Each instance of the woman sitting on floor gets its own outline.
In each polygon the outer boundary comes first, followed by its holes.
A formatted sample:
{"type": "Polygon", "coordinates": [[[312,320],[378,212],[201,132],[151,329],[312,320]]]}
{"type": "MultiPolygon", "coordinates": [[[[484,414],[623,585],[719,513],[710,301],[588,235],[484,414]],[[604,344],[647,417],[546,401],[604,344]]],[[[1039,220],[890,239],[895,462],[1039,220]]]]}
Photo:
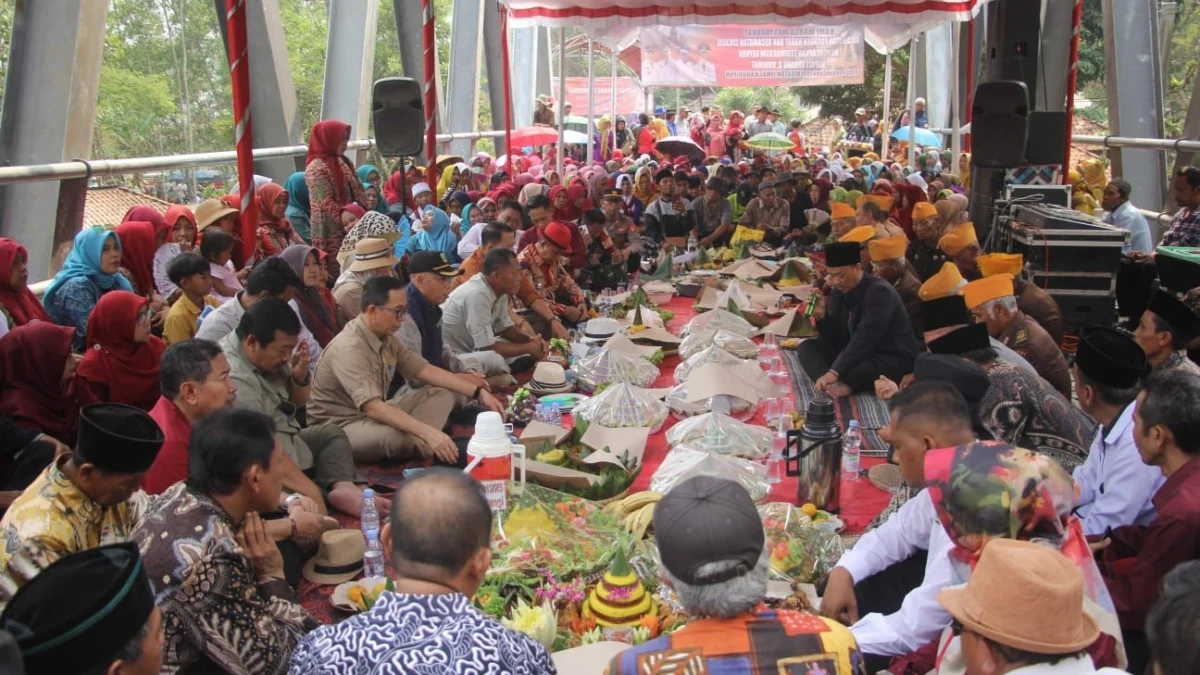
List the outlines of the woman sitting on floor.
{"type": "Polygon", "coordinates": [[[165,346],[161,339],[151,334],[150,300],[126,291],[114,291],[101,298],[94,309],[88,324],[87,350],[78,369],[80,377],[97,400],[131,405],[149,411],[160,396],[159,365],[165,346]]]}
{"type": "Polygon", "coordinates": [[[28,289],[28,252],[15,240],[0,237],[0,336],[4,335],[8,330],[35,320],[50,322],[50,317],[35,295],[28,289]]]}
{"type": "Polygon", "coordinates": [[[89,316],[102,295],[112,290],[134,291],[133,285],[120,271],[122,253],[120,240],[114,231],[97,226],[83,229],[74,239],[74,245],[63,266],[42,296],[45,309],[55,323],[75,329],[74,347],[79,351],[84,350],[89,316]]]}
{"type": "Polygon", "coordinates": [[[13,329],[0,340],[0,414],[6,415],[22,427],[39,430],[69,445],[75,444],[78,427],[78,414],[81,407],[98,401],[77,374],[78,356],[71,353],[74,330],[68,327],[37,321],[13,329]]]}

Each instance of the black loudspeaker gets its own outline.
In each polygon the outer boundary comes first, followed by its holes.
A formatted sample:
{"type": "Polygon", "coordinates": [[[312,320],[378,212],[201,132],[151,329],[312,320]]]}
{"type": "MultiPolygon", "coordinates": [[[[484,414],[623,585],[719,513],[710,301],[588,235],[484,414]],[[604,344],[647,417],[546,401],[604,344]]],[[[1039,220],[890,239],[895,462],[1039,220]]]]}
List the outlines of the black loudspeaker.
{"type": "Polygon", "coordinates": [[[971,107],[972,164],[988,168],[1009,168],[1018,166],[1024,161],[1028,135],[1029,109],[1029,94],[1025,84],[1019,81],[1004,80],[981,83],[976,88],[971,107]]]}
{"type": "Polygon", "coordinates": [[[420,156],[424,149],[424,113],[421,86],[415,79],[394,77],[381,79],[375,82],[373,89],[373,118],[377,147],[382,155],[390,157],[399,156],[420,156]]]}
{"type": "Polygon", "coordinates": [[[1025,154],[1026,163],[1039,165],[1048,164],[1062,164],[1064,160],[1063,154],[1065,149],[1067,116],[1065,112],[1033,111],[1029,115],[1028,135],[1025,154]]]}

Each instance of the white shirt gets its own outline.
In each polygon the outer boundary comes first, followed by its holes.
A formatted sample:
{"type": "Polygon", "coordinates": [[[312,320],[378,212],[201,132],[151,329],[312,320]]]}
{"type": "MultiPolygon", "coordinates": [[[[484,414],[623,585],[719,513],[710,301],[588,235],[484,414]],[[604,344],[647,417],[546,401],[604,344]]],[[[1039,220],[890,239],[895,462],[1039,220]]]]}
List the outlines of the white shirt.
{"type": "Polygon", "coordinates": [[[951,615],[937,602],[937,594],[943,588],[958,583],[948,554],[953,544],[937,517],[936,509],[928,490],[921,490],[879,527],[864,535],[836,564],[849,572],[856,583],[910,557],[919,550],[928,550],[924,581],[906,596],[899,610],[889,615],[874,613],[864,616],[850,628],[862,652],[882,656],[905,655],[934,640],[951,621],[951,615]]]}
{"type": "Polygon", "coordinates": [[[480,222],[471,226],[458,243],[457,247],[457,251],[461,259],[465,260],[468,257],[477,249],[481,246],[481,240],[482,230],[488,224],[485,222],[480,222]]]}
{"type": "Polygon", "coordinates": [[[1131,403],[1123,410],[1106,435],[1103,426],[1098,430],[1085,462],[1074,470],[1073,476],[1080,489],[1080,496],[1076,511],[1081,519],[1085,535],[1103,535],[1108,529],[1132,524],[1146,525],[1154,518],[1155,509],[1151,499],[1165,481],[1160,468],[1143,464],[1133,438],[1135,404],[1131,403]]]}
{"type": "MultiPolygon", "coordinates": [[[[245,312],[241,302],[239,293],[237,297],[219,306],[201,318],[195,337],[217,342],[235,330],[245,312]]],[[[302,320],[297,302],[293,299],[288,303],[300,322],[299,340],[308,343],[310,358],[309,372],[311,376],[315,371],[322,349],[302,320]]]]}
{"type": "Polygon", "coordinates": [[[1130,234],[1129,242],[1122,249],[1122,254],[1127,254],[1131,251],[1150,253],[1153,249],[1153,244],[1148,223],[1144,217],[1131,202],[1126,201],[1111,212],[1104,215],[1102,222],[1127,230],[1130,234]]]}

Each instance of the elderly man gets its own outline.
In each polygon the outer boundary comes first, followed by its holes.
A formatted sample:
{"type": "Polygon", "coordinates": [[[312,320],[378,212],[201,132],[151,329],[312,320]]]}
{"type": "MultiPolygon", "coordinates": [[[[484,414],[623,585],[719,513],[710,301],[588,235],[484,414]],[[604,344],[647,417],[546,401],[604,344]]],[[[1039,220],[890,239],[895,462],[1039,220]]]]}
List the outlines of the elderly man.
{"type": "Polygon", "coordinates": [[[819,337],[805,341],[800,347],[799,358],[808,376],[814,380],[817,390],[835,396],[844,396],[856,391],[870,391],[877,377],[884,376],[897,381],[910,371],[919,348],[900,297],[890,283],[863,273],[859,244],[838,242],[826,246],[827,282],[833,290],[827,301],[823,297],[815,311],[819,337]]]}
{"type": "Polygon", "coordinates": [[[361,299],[366,281],[374,277],[394,277],[396,267],[402,261],[394,253],[393,249],[384,239],[368,238],[356,242],[352,258],[347,258],[347,265],[335,283],[332,292],[336,304],[339,323],[348,323],[358,316],[361,309],[361,299]]]}
{"type": "Polygon", "coordinates": [[[933,204],[926,202],[919,202],[913,208],[912,217],[914,240],[909,244],[906,255],[916,276],[923,282],[938,272],[946,261],[948,256],[937,246],[942,234],[938,214],[933,204]]]}
{"type": "Polygon", "coordinates": [[[1147,525],[1155,514],[1152,498],[1165,480],[1159,470],[1142,462],[1135,443],[1133,418],[1140,380],[1147,370],[1146,357],[1134,340],[1118,330],[1102,327],[1085,331],[1080,337],[1076,361],[1073,366],[1074,390],[1080,408],[1099,423],[1100,429],[1093,440],[1085,463],[1075,469],[1073,477],[1080,490],[1076,508],[1086,535],[1104,535],[1109,529],[1132,524],[1147,525]]]}
{"type": "Polygon", "coordinates": [[[197,423],[190,445],[190,473],[187,483],[178,483],[158,498],[131,538],[138,543],[164,619],[164,672],[219,671],[238,674],[283,672],[294,647],[304,633],[316,626],[285,579],[283,558],[266,529],[261,514],[275,510],[284,477],[284,452],[270,417],[250,410],[220,409],[197,423]]]}
{"type": "Polygon", "coordinates": [[[1096,669],[1087,648],[1101,635],[1096,620],[1084,610],[1084,578],[1076,563],[1045,544],[1009,539],[996,539],[985,546],[966,586],[942,590],[937,597],[938,603],[953,617],[960,644],[962,661],[968,675],[990,675],[1004,673],[1016,675],[1119,675],[1126,671],[1108,667],[1096,669]],[[1020,608],[1019,612],[989,612],[994,607],[1020,608]]]}
{"type": "MultiPolygon", "coordinates": [[[[846,140],[856,142],[869,142],[873,133],[867,123],[867,114],[865,109],[861,107],[854,110],[855,122],[846,130],[846,140]]],[[[861,157],[865,152],[860,150],[852,150],[846,154],[850,157],[861,157]]]]}
{"type": "Polygon", "coordinates": [[[587,251],[587,262],[578,277],[578,284],[597,294],[607,288],[614,288],[627,282],[628,276],[625,258],[605,229],[606,217],[600,209],[588,209],[582,216],[580,229],[584,237],[584,241],[587,251]]]}
{"type": "Polygon", "coordinates": [[[946,254],[948,259],[958,267],[962,276],[969,281],[977,279],[982,276],[976,260],[982,251],[978,243],[977,236],[973,223],[965,222],[951,228],[938,239],[938,248],[946,254]]]}
{"type": "MultiPolygon", "coordinates": [[[[481,271],[486,254],[496,248],[515,249],[516,231],[510,224],[502,221],[487,223],[480,234],[481,245],[458,267],[464,273],[450,279],[450,288],[451,292],[471,279],[481,271]]],[[[528,336],[537,338],[538,334],[533,328],[530,323],[523,318],[513,305],[514,298],[527,298],[530,302],[531,312],[546,319],[549,324],[554,317],[552,311],[529,281],[523,277],[520,290],[510,298],[507,304],[512,323],[528,336]]],[[[554,337],[564,337],[568,334],[561,323],[552,323],[554,337]]],[[[514,202],[505,202],[505,204],[517,204],[514,202]]]]}
{"type": "Polygon", "coordinates": [[[18,589],[58,559],[84,550],[127,540],[135,525],[145,513],[150,500],[139,488],[145,474],[152,464],[165,438],[153,419],[143,411],[127,405],[101,403],[85,406],[79,413],[79,432],[77,442],[70,453],[61,455],[30,484],[6,511],[0,523],[6,542],[0,549],[0,605],[7,603],[18,589]]]}
{"type": "Polygon", "coordinates": [[[405,458],[417,455],[450,464],[461,464],[460,451],[453,440],[442,431],[455,404],[455,393],[477,401],[485,409],[500,412],[504,408],[485,388],[467,379],[431,365],[419,354],[405,347],[395,335],[407,312],[407,295],[402,281],[388,277],[376,277],[367,281],[362,296],[362,313],[339,333],[329,345],[316,370],[308,408],[309,422],[338,424],[347,433],[356,461],[376,461],[387,458],[405,458]],[[415,379],[430,385],[414,390],[401,390],[389,399],[387,393],[397,373],[406,380],[415,379]]]}
{"type": "Polygon", "coordinates": [[[876,238],[866,242],[873,274],[893,285],[901,299],[908,314],[915,336],[919,340],[923,333],[920,305],[921,301],[919,294],[921,283],[908,267],[905,252],[907,245],[907,239],[902,233],[886,238],[876,238]]]}
{"type": "MultiPolygon", "coordinates": [[[[904,236],[903,229],[890,221],[889,212],[873,201],[863,199],[856,211],[856,224],[860,226],[869,225],[875,229],[875,236],[879,238],[893,237],[899,235],[904,236]]],[[[907,236],[905,242],[907,246],[907,236]]]]}
{"type": "Polygon", "coordinates": [[[766,106],[761,106],[754,114],[754,118],[746,126],[746,134],[750,137],[763,133],[769,133],[774,131],[774,125],[768,121],[769,108],[766,106]]]}
{"type": "Polygon", "coordinates": [[[394,590],[385,591],[370,609],[335,625],[320,627],[304,638],[291,657],[291,675],[360,672],[393,673],[414,672],[414,663],[439,673],[527,673],[531,675],[551,675],[557,671],[546,649],[528,636],[504,627],[471,603],[492,562],[490,542],[493,516],[479,483],[460,472],[434,468],[402,483],[394,496],[391,518],[380,533],[384,550],[393,571],[394,590]]]}
{"type": "Polygon", "coordinates": [[[1129,182],[1121,178],[1113,178],[1104,189],[1101,204],[1106,213],[1103,218],[1103,222],[1125,230],[1130,233],[1129,241],[1123,248],[1122,252],[1127,255],[1132,252],[1147,254],[1152,252],[1153,246],[1150,228],[1145,218],[1130,201],[1132,187],[1129,182]]]}
{"type": "Polygon", "coordinates": [[[1152,369],[1156,371],[1165,370],[1179,370],[1200,375],[1200,367],[1190,360],[1187,353],[1187,345],[1200,335],[1200,319],[1189,306],[1168,291],[1160,289],[1151,297],[1149,305],[1142,315],[1133,335],[1145,353],[1152,369]]]}
{"type": "Polygon", "coordinates": [[[705,184],[704,194],[692,201],[689,207],[694,225],[693,233],[697,238],[701,247],[707,248],[727,242],[733,229],[732,220],[732,206],[724,196],[724,184],[719,178],[711,177],[705,184]]]}
{"type": "Polygon", "coordinates": [[[764,181],[758,185],[758,196],[748,203],[740,221],[741,225],[756,229],[764,232],[764,241],[772,244],[779,245],[788,233],[790,226],[790,203],[777,197],[775,183],[768,181],[764,181]]]}
{"type": "Polygon", "coordinates": [[[484,260],[481,272],[453,291],[444,302],[441,312],[441,330],[447,350],[465,361],[478,363],[488,372],[511,372],[512,365],[523,360],[529,367],[546,356],[546,344],[540,337],[532,337],[519,330],[512,321],[508,299],[518,292],[524,279],[515,254],[508,248],[498,246],[490,249],[484,260]]]}
{"type": "Polygon", "coordinates": [[[830,206],[830,229],[832,241],[839,241],[857,226],[857,219],[855,210],[847,204],[842,202],[833,202],[830,206]]]}
{"type": "Polygon", "coordinates": [[[926,110],[926,99],[919,97],[914,100],[914,122],[916,127],[925,128],[928,126],[928,114],[926,110]]]}
{"type": "Polygon", "coordinates": [[[769,569],[769,556],[760,519],[750,494],[736,481],[708,476],[697,476],[675,486],[661,500],[653,513],[663,574],[691,621],[679,630],[621,652],[609,662],[605,675],[632,675],[650,672],[655,664],[676,664],[680,672],[711,673],[785,673],[794,664],[811,674],[848,675],[858,672],[861,657],[853,637],[840,623],[804,612],[765,609],[764,605],[769,569]]]}
{"type": "Polygon", "coordinates": [[[1061,350],[1045,330],[1035,321],[1020,311],[1014,292],[1013,277],[1005,272],[967,283],[962,292],[968,308],[972,311],[977,322],[986,324],[989,334],[1011,348],[1032,364],[1039,375],[1065,396],[1070,397],[1072,388],[1070,373],[1061,350]]]}
{"type": "Polygon", "coordinates": [[[946,261],[942,266],[940,270],[923,282],[919,290],[919,296],[924,301],[931,300],[952,295],[958,295],[967,282],[962,276],[958,268],[952,262],[946,261]]]}
{"type": "Polygon", "coordinates": [[[640,245],[638,241],[639,234],[638,229],[630,216],[625,213],[623,195],[621,189],[613,188],[605,191],[601,204],[601,208],[605,218],[604,225],[607,233],[628,264],[630,269],[635,269],[640,261],[640,245]]]}
{"type": "Polygon", "coordinates": [[[558,334],[555,326],[574,325],[587,319],[587,309],[585,299],[582,291],[564,266],[564,259],[573,251],[572,228],[562,223],[553,222],[546,226],[544,234],[536,243],[520,251],[518,259],[523,275],[529,282],[526,286],[534,288],[534,295],[524,291],[518,297],[526,309],[535,298],[540,298],[551,311],[550,320],[535,311],[525,311],[524,316],[540,335],[558,334]]]}
{"type": "Polygon", "coordinates": [[[687,236],[693,229],[692,215],[688,210],[688,202],[681,193],[687,183],[680,184],[675,175],[669,168],[664,168],[655,175],[655,181],[659,190],[658,198],[648,205],[642,215],[642,224],[646,235],[661,244],[665,243],[681,247],[685,245],[687,236]]]}

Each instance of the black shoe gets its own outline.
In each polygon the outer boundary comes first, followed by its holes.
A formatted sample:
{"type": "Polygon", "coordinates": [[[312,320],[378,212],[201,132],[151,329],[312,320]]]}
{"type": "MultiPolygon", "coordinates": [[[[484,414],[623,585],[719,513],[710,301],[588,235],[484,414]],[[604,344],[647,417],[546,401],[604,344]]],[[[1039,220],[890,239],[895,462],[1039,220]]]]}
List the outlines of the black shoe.
{"type": "Polygon", "coordinates": [[[477,416],[483,411],[477,403],[471,402],[451,412],[448,419],[451,424],[474,426],[477,416]]]}
{"type": "Polygon", "coordinates": [[[509,365],[510,372],[515,373],[522,373],[533,369],[537,363],[535,359],[531,356],[526,355],[518,358],[515,361],[509,365]]]}

